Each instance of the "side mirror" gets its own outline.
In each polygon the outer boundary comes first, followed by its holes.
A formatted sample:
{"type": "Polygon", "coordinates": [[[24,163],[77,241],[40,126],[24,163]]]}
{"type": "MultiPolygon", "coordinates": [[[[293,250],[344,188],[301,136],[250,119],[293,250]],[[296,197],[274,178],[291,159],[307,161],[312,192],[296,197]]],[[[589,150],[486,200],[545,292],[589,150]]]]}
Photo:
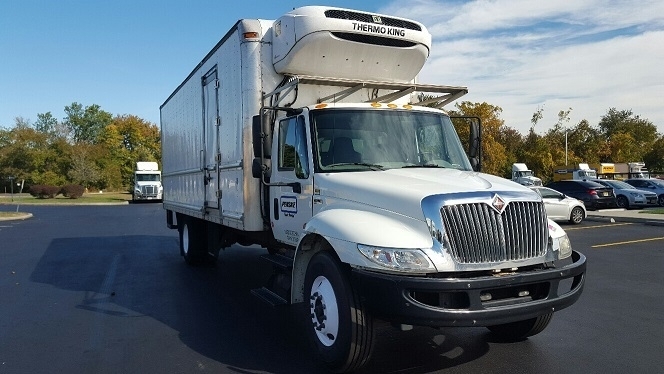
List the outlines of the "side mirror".
{"type": "Polygon", "coordinates": [[[481,121],[479,117],[474,117],[470,124],[469,152],[470,161],[474,171],[481,171],[481,121]]]}
{"type": "Polygon", "coordinates": [[[264,123],[267,128],[267,121],[261,121],[261,115],[256,115],[252,117],[252,138],[254,158],[255,157],[261,158],[261,146],[263,149],[263,154],[265,158],[270,158],[271,154],[271,136],[268,135],[270,134],[269,129],[262,128],[264,123]]]}

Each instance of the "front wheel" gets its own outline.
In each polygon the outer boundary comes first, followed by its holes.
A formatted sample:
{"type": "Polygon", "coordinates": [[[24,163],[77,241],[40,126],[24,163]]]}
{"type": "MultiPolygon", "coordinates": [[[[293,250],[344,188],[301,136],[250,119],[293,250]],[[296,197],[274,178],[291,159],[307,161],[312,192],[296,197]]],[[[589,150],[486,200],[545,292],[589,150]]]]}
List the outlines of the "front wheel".
{"type": "Polygon", "coordinates": [[[583,220],[585,217],[584,210],[580,207],[576,206],[578,207],[573,208],[570,215],[570,223],[575,224],[580,224],[583,220]]]}
{"type": "Polygon", "coordinates": [[[659,194],[658,201],[659,206],[664,206],[664,194],[660,195],[659,194]]]}
{"type": "Polygon", "coordinates": [[[349,281],[347,272],[333,255],[327,252],[320,252],[314,256],[308,266],[305,278],[305,296],[309,298],[309,315],[311,320],[306,322],[306,330],[316,352],[324,363],[335,372],[345,372],[359,369],[368,362],[373,348],[374,339],[373,320],[364,308],[358,295],[349,281]]]}
{"type": "Polygon", "coordinates": [[[523,340],[530,336],[536,335],[544,330],[548,325],[552,318],[553,313],[549,313],[538,317],[527,320],[492,326],[489,326],[488,329],[503,341],[510,341],[510,342],[523,340]]]}

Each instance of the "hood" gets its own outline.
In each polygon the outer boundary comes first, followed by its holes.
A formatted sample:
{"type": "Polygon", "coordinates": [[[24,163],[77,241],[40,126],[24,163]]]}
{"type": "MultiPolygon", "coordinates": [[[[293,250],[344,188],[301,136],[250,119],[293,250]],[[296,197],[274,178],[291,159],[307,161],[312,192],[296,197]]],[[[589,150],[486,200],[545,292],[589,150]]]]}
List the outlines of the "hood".
{"type": "Polygon", "coordinates": [[[524,199],[535,201],[539,199],[537,193],[519,184],[503,178],[487,174],[450,169],[413,168],[411,169],[393,169],[382,171],[376,171],[316,174],[315,184],[322,197],[369,205],[385,209],[411,217],[420,219],[423,215],[421,202],[425,197],[435,195],[467,193],[484,193],[488,195],[492,192],[500,192],[512,195],[516,194],[523,195],[524,199]]]}

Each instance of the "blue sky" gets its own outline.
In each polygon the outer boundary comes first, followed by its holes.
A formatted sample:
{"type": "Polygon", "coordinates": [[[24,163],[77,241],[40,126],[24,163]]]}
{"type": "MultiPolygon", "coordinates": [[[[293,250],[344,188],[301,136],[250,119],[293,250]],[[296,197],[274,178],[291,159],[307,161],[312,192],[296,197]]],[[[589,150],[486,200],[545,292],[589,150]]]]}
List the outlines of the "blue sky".
{"type": "Polygon", "coordinates": [[[111,1],[75,0],[0,0],[0,127],[12,127],[17,116],[35,122],[38,113],[50,112],[61,121],[64,117],[64,107],[75,101],[85,106],[95,104],[113,114],[133,114],[158,125],[160,105],[235,22],[241,18],[275,19],[295,7],[307,5],[330,5],[400,16],[422,22],[433,35],[432,52],[418,80],[424,83],[468,86],[470,93],[461,99],[500,106],[505,124],[526,134],[532,114],[540,107],[545,115],[535,128],[541,134],[557,122],[557,112],[571,108],[569,126],[585,119],[595,126],[610,107],[631,111],[653,122],[664,134],[664,2],[657,0],[628,1],[620,0],[569,0],[547,1],[518,0],[468,1],[454,0],[366,1],[328,1],[315,3],[299,1],[256,1],[235,3],[219,0],[160,1],[120,0],[111,1]]]}

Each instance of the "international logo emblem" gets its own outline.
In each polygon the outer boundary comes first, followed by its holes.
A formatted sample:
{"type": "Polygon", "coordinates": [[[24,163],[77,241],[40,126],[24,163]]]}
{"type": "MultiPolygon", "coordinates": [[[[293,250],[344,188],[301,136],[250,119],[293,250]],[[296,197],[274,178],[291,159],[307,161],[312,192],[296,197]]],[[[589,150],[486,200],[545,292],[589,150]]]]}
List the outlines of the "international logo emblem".
{"type": "Polygon", "coordinates": [[[491,203],[492,208],[499,214],[503,213],[507,205],[504,199],[502,199],[499,195],[495,194],[493,199],[491,203]]]}

